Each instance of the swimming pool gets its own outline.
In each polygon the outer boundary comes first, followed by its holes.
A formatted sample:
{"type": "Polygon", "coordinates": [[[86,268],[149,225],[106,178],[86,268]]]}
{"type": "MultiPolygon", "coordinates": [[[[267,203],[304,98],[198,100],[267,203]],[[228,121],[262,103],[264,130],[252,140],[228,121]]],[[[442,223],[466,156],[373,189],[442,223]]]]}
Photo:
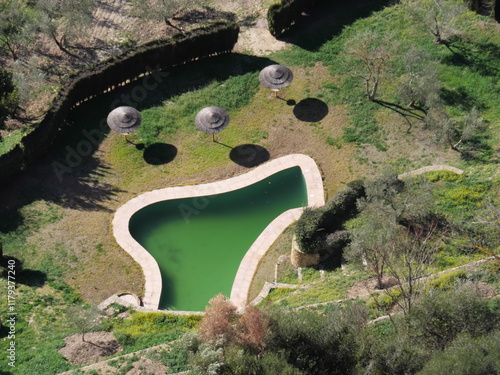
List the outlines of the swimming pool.
{"type": "Polygon", "coordinates": [[[126,203],[118,209],[113,220],[113,233],[118,243],[142,266],[145,278],[144,307],[149,309],[166,308],[202,310],[212,296],[220,292],[227,294],[231,290],[231,299],[240,309],[247,303],[248,290],[260,258],[284,229],[300,216],[304,205],[320,206],[324,204],[323,186],[320,172],[314,161],[306,155],[295,154],[270,161],[244,174],[225,180],[206,184],[163,188],[142,194],[126,203]],[[244,232],[239,234],[221,220],[229,218],[230,210],[235,216],[229,220],[229,224],[241,224],[244,232]],[[181,250],[177,233],[183,233],[181,242],[187,241],[193,245],[193,250],[181,250]],[[272,209],[268,212],[256,206],[256,201],[265,202],[272,209]],[[176,272],[182,268],[182,274],[188,275],[188,279],[183,282],[177,280],[176,272]],[[250,201],[244,208],[237,197],[242,194],[250,201]],[[280,195],[286,198],[284,203],[278,203],[280,195]],[[203,223],[208,224],[207,228],[197,227],[203,223]],[[200,259],[199,266],[192,262],[200,259]]]}
{"type": "Polygon", "coordinates": [[[170,200],[152,204],[136,212],[130,220],[129,228],[133,238],[153,256],[159,265],[162,279],[162,290],[159,308],[189,311],[202,311],[209,299],[219,293],[229,296],[233,282],[241,260],[254,241],[273,219],[289,209],[308,206],[305,182],[299,167],[293,167],[277,173],[245,188],[226,193],[201,197],[170,200]]]}

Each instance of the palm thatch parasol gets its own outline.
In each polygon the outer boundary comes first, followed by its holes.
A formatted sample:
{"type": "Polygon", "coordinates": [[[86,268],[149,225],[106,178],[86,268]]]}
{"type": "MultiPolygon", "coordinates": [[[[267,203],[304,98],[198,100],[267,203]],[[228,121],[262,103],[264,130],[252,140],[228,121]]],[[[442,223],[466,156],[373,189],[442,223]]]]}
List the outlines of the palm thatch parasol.
{"type": "Polygon", "coordinates": [[[137,130],[141,123],[142,119],[141,115],[139,111],[132,107],[126,106],[121,106],[116,108],[108,114],[107,121],[109,127],[113,130],[119,133],[126,135],[131,133],[137,130]]]}
{"type": "Polygon", "coordinates": [[[262,85],[275,91],[277,97],[278,90],[289,85],[293,79],[293,73],[289,68],[282,65],[274,64],[275,65],[270,65],[260,71],[259,80],[262,85]]]}
{"type": "Polygon", "coordinates": [[[195,118],[195,122],[198,129],[206,133],[213,135],[213,141],[215,141],[215,134],[225,129],[228,125],[230,120],[229,115],[226,110],[222,108],[214,106],[206,107],[199,111],[195,118]]]}

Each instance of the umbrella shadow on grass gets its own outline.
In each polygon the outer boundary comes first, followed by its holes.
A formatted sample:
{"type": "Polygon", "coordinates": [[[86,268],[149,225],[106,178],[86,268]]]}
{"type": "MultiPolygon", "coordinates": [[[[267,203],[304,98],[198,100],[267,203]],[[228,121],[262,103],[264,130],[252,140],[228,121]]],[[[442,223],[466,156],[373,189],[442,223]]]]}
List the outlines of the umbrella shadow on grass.
{"type": "Polygon", "coordinates": [[[329,113],[328,106],[324,102],[318,99],[314,98],[308,98],[302,100],[294,106],[293,111],[296,118],[301,121],[308,122],[316,122],[322,120],[329,113]]]}
{"type": "Polygon", "coordinates": [[[269,152],[263,147],[258,145],[248,144],[243,144],[232,149],[230,153],[230,159],[237,164],[249,168],[254,167],[259,165],[269,160],[270,156],[269,152]]]}
{"type": "Polygon", "coordinates": [[[144,149],[143,157],[146,163],[153,165],[161,165],[166,164],[174,160],[176,156],[178,151],[176,147],[170,144],[160,143],[154,143],[144,149]]]}

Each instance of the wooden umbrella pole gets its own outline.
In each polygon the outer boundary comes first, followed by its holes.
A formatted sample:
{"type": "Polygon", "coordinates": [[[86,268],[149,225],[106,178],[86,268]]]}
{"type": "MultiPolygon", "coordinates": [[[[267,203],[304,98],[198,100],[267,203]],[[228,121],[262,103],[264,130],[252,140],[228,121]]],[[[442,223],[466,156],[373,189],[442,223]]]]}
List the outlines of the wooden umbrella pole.
{"type": "Polygon", "coordinates": [[[212,141],[215,142],[215,133],[212,133],[212,141]]]}

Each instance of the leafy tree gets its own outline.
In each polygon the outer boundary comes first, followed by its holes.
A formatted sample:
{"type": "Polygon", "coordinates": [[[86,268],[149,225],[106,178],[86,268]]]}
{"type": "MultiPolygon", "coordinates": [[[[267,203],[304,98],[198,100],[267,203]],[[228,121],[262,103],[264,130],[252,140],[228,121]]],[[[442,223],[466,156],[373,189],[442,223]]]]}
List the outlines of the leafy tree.
{"type": "MultiPolygon", "coordinates": [[[[361,213],[360,217],[350,223],[351,241],[344,254],[345,258],[377,277],[377,287],[382,290],[385,286],[383,277],[388,272],[387,268],[390,264],[395,268],[396,252],[410,251],[406,243],[408,231],[405,227],[426,219],[434,200],[429,186],[420,178],[409,179],[405,182],[399,180],[395,174],[387,172],[377,179],[365,181],[365,197],[358,199],[357,203],[361,213]]],[[[401,279],[406,279],[402,275],[398,275],[401,279]]]]}
{"type": "Polygon", "coordinates": [[[35,56],[31,56],[27,62],[23,62],[17,61],[11,64],[13,74],[12,78],[15,84],[17,91],[19,102],[21,106],[27,103],[32,99],[32,95],[45,83],[46,74],[39,67],[39,59],[35,56]]]}
{"type": "Polygon", "coordinates": [[[473,284],[469,283],[462,283],[452,289],[446,290],[435,289],[424,295],[421,301],[415,305],[409,316],[409,322],[412,334],[429,348],[443,350],[460,334],[467,334],[473,337],[478,337],[498,328],[500,316],[491,307],[488,300],[479,296],[473,284]]]}
{"type": "Polygon", "coordinates": [[[356,78],[363,80],[365,87],[365,93],[367,98],[371,101],[375,100],[380,82],[386,69],[393,56],[392,50],[394,47],[394,43],[388,35],[381,35],[373,31],[365,31],[354,36],[346,42],[346,51],[347,61],[350,71],[350,75],[356,78]]]}
{"type": "Polygon", "coordinates": [[[400,375],[415,374],[422,368],[429,357],[428,350],[422,345],[409,335],[407,328],[398,321],[396,321],[397,330],[388,334],[382,336],[370,331],[364,341],[365,350],[360,361],[360,366],[367,372],[359,372],[370,374],[389,374],[400,375]]]}
{"type": "Polygon", "coordinates": [[[430,54],[426,51],[415,46],[412,46],[404,53],[403,58],[405,72],[401,78],[399,88],[399,92],[402,100],[406,102],[410,107],[425,108],[429,108],[433,107],[440,102],[439,92],[441,88],[438,73],[439,61],[430,59],[430,54]]]}
{"type": "Polygon", "coordinates": [[[419,375],[425,375],[442,374],[446,373],[458,375],[467,375],[471,374],[478,375],[483,375],[500,374],[500,368],[500,331],[494,331],[489,334],[474,338],[467,335],[460,336],[452,342],[449,349],[441,352],[436,352],[430,361],[427,362],[419,375]]]}
{"type": "Polygon", "coordinates": [[[7,0],[0,3],[0,50],[7,51],[15,62],[19,57],[20,49],[33,42],[34,31],[31,25],[33,21],[31,9],[25,5],[19,0],[7,0]]]}
{"type": "Polygon", "coordinates": [[[306,207],[304,210],[300,218],[296,223],[295,232],[300,250],[307,253],[320,253],[326,248],[322,234],[324,234],[324,228],[321,227],[324,211],[325,211],[323,207],[317,208],[306,207]]]}
{"type": "Polygon", "coordinates": [[[284,313],[279,310],[271,314],[271,327],[268,340],[268,350],[277,353],[282,353],[290,364],[307,374],[318,374],[331,375],[340,374],[345,375],[353,373],[356,361],[357,346],[355,336],[337,310],[332,311],[325,317],[319,315],[314,312],[306,310],[294,311],[284,313]]]}
{"type": "Polygon", "coordinates": [[[48,35],[55,43],[60,50],[71,56],[76,57],[75,55],[68,51],[67,47],[70,41],[82,36],[85,30],[91,26],[93,21],[93,12],[96,7],[96,0],[38,0],[36,4],[36,8],[38,12],[37,25],[40,31],[48,35]]]}
{"type": "Polygon", "coordinates": [[[464,0],[465,3],[469,9],[474,11],[482,15],[487,16],[493,17],[495,13],[496,4],[496,0],[464,0]]]}
{"type": "Polygon", "coordinates": [[[435,130],[438,140],[445,142],[455,151],[460,151],[460,147],[471,142],[477,137],[479,133],[485,129],[485,122],[477,108],[474,108],[468,113],[458,120],[454,121],[449,117],[444,108],[440,107],[430,109],[424,120],[428,127],[435,130]]]}
{"type": "Polygon", "coordinates": [[[91,330],[95,327],[99,325],[100,321],[100,312],[96,305],[92,305],[88,306],[73,306],[69,308],[67,312],[67,316],[71,324],[81,333],[82,341],[85,342],[85,334],[91,330]]]}
{"type": "Polygon", "coordinates": [[[12,78],[12,74],[6,71],[7,70],[0,69],[0,127],[2,126],[7,117],[13,115],[18,105],[19,101],[17,90],[13,82],[12,78]]]}
{"type": "Polygon", "coordinates": [[[215,341],[199,342],[195,350],[189,352],[189,356],[188,363],[190,367],[196,370],[196,373],[204,375],[214,375],[223,374],[226,368],[224,354],[224,341],[222,338],[215,341]]]}
{"type": "Polygon", "coordinates": [[[201,6],[207,2],[204,0],[132,0],[132,15],[145,19],[150,19],[165,22],[166,25],[181,31],[183,31],[173,24],[170,19],[174,19],[179,14],[181,10],[190,9],[197,6],[201,6]]]}
{"type": "Polygon", "coordinates": [[[268,352],[260,356],[252,355],[238,348],[232,347],[226,354],[226,364],[227,373],[233,375],[274,375],[278,374],[283,375],[301,375],[305,373],[287,362],[285,356],[281,353],[268,352]]]}

